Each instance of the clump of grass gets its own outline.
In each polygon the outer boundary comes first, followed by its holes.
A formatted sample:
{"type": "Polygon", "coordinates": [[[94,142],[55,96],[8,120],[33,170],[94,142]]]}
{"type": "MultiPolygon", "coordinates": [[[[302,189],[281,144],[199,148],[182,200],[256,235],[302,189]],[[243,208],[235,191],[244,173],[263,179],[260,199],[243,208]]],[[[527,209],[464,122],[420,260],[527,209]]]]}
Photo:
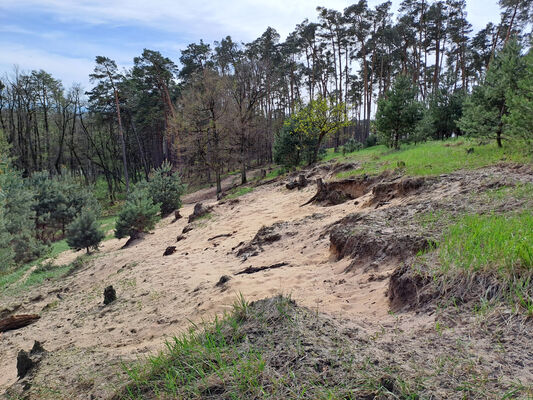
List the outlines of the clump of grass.
{"type": "Polygon", "coordinates": [[[230,191],[230,192],[226,197],[226,199],[233,199],[244,195],[252,192],[255,189],[252,187],[240,187],[230,191]]]}

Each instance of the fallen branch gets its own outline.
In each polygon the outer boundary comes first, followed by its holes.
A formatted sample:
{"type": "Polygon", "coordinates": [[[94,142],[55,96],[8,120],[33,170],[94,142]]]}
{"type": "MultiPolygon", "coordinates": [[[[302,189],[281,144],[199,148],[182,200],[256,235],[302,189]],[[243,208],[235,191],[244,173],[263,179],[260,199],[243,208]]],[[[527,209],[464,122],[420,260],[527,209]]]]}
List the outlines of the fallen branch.
{"type": "Polygon", "coordinates": [[[218,238],[227,237],[231,237],[232,235],[232,233],[228,233],[224,234],[221,234],[214,236],[210,238],[208,238],[208,241],[211,241],[218,238]]]}
{"type": "Polygon", "coordinates": [[[250,266],[239,272],[235,273],[235,275],[248,274],[250,274],[266,270],[279,268],[285,266],[289,265],[289,263],[285,262],[281,262],[268,266],[254,267],[250,266]]]}
{"type": "Polygon", "coordinates": [[[26,326],[34,322],[40,318],[40,316],[36,314],[24,314],[22,315],[16,315],[8,317],[4,319],[0,320],[0,332],[4,332],[21,328],[26,326]]]}

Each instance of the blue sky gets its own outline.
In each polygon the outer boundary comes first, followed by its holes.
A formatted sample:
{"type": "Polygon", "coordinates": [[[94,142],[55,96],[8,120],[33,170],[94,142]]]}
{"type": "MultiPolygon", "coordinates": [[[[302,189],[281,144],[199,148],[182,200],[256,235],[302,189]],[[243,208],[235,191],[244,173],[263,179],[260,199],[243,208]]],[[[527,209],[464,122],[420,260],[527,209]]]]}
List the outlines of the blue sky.
{"type": "MultiPolygon", "coordinates": [[[[104,55],[115,59],[120,66],[127,67],[131,65],[133,57],[141,54],[144,48],[158,50],[176,62],[179,57],[179,51],[192,42],[197,42],[201,39],[210,43],[230,34],[235,41],[247,42],[256,38],[269,26],[276,28],[283,38],[305,19],[315,20],[317,14],[315,10],[318,5],[341,10],[355,1],[339,0],[232,0],[226,1],[204,0],[0,0],[0,75],[12,72],[15,64],[22,70],[43,69],[62,79],[67,86],[75,82],[80,83],[86,88],[90,86],[87,75],[92,71],[95,55],[104,55]]],[[[497,22],[499,18],[498,0],[468,0],[468,17],[477,31],[490,21],[497,22]]],[[[368,0],[371,6],[379,4],[381,0],[368,0]]],[[[400,1],[393,0],[393,10],[400,1]]]]}

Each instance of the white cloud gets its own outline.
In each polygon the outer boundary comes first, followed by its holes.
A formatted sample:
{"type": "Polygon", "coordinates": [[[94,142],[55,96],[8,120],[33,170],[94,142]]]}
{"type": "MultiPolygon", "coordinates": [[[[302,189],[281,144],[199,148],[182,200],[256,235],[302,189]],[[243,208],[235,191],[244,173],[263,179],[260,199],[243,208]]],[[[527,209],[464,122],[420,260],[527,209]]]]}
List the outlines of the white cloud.
{"type": "Polygon", "coordinates": [[[8,75],[13,71],[15,66],[19,66],[23,72],[27,72],[31,70],[38,70],[42,69],[50,73],[56,78],[60,78],[67,87],[74,83],[80,83],[85,89],[90,87],[88,75],[92,72],[94,62],[92,58],[77,58],[64,56],[37,49],[28,48],[21,45],[0,43],[0,54],[4,55],[0,61],[0,71],[6,72],[8,75]]]}
{"type": "Polygon", "coordinates": [[[316,15],[316,7],[320,5],[341,10],[352,2],[347,0],[293,0],[289,1],[277,0],[222,1],[208,0],[154,0],[150,1],[140,0],[19,0],[11,3],[0,3],[0,9],[30,10],[50,13],[61,20],[70,22],[77,21],[89,24],[114,24],[141,25],[159,29],[169,32],[186,32],[195,37],[222,37],[230,34],[238,40],[252,40],[264,31],[268,25],[274,27],[284,36],[291,32],[295,25],[306,18],[314,19],[316,15]]]}

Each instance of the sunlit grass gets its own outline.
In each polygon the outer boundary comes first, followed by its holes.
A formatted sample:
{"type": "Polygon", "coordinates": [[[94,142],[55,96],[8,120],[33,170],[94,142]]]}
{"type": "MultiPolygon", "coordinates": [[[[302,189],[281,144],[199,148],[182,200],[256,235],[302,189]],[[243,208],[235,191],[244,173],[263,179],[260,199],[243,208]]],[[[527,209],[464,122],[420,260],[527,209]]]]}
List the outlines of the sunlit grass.
{"type": "Polygon", "coordinates": [[[252,192],[255,189],[252,187],[239,187],[230,191],[230,193],[224,198],[229,199],[233,199],[244,195],[252,192]]]}
{"type": "Polygon", "coordinates": [[[496,144],[492,143],[479,145],[476,141],[465,139],[454,139],[446,141],[435,141],[414,145],[403,145],[401,149],[397,151],[392,150],[382,145],[372,147],[344,155],[328,152],[326,159],[333,159],[343,162],[360,162],[362,167],[337,174],[337,178],[346,178],[352,176],[367,174],[378,174],[387,170],[401,169],[405,174],[413,176],[428,176],[444,174],[463,169],[473,169],[502,162],[532,163],[532,159],[522,147],[514,143],[509,143],[502,148],[498,148],[496,144]],[[471,152],[466,151],[473,148],[471,152]]]}

